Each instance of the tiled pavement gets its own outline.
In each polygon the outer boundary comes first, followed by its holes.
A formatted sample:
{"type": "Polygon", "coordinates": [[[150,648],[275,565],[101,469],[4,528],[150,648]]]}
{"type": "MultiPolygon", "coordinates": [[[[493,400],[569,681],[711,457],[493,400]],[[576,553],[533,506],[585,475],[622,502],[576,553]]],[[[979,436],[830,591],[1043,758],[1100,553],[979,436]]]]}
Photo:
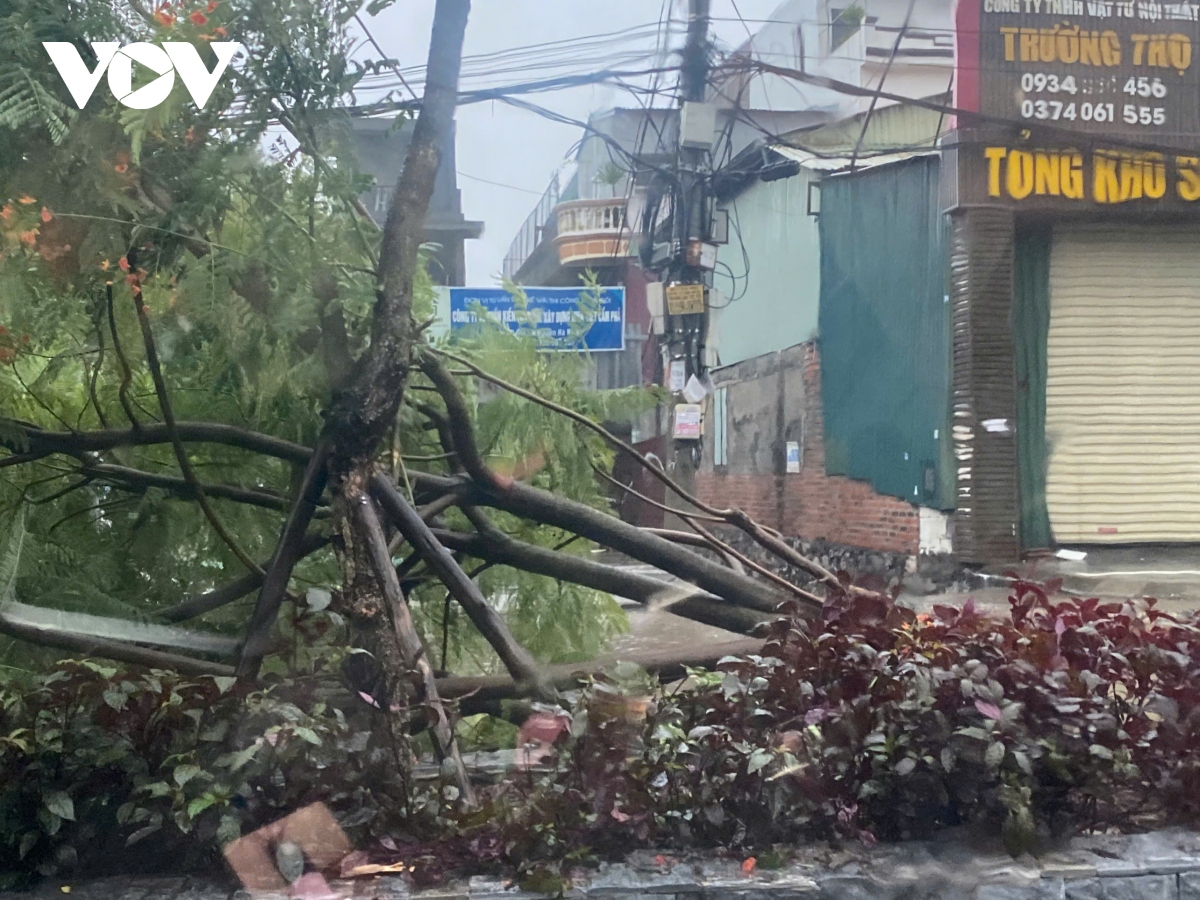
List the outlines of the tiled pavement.
{"type": "MultiPolygon", "coordinates": [[[[1042,857],[1013,859],[1001,853],[974,850],[954,835],[939,841],[861,848],[797,847],[797,862],[785,869],[744,874],[738,859],[697,858],[678,860],[633,853],[626,863],[605,866],[580,876],[565,896],[603,900],[754,900],[760,898],[807,900],[1200,900],[1200,836],[1189,832],[1163,832],[1129,837],[1106,836],[1078,838],[1060,850],[1042,857]]],[[[192,878],[124,878],[72,884],[47,884],[14,900],[283,900],[283,896],[253,895],[224,882],[192,878]]],[[[435,889],[415,892],[398,876],[332,883],[333,895],[340,900],[527,900],[541,895],[527,893],[497,879],[479,877],[435,889]]]]}

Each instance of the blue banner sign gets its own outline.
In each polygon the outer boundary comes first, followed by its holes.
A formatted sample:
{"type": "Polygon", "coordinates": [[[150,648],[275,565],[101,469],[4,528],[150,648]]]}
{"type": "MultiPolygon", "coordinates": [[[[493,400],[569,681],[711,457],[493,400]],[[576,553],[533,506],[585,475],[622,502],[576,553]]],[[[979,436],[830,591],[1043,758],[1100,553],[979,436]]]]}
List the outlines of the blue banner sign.
{"type": "MultiPolygon", "coordinates": [[[[600,306],[593,314],[593,322],[580,341],[570,342],[572,333],[579,334],[576,325],[581,315],[581,288],[524,288],[528,310],[538,316],[537,326],[542,348],[549,350],[619,351],[624,349],[625,287],[600,287],[600,306]]],[[[502,288],[482,288],[450,287],[450,328],[455,331],[477,323],[479,308],[516,333],[520,327],[515,296],[502,288]]]]}

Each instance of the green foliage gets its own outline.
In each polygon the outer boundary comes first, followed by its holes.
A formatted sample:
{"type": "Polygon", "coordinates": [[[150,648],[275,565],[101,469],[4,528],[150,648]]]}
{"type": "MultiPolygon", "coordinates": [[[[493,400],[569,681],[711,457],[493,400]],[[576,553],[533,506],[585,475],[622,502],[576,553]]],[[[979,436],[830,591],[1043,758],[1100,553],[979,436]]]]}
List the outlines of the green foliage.
{"type": "Polygon", "coordinates": [[[0,157],[13,132],[33,135],[34,140],[48,140],[53,145],[62,144],[76,118],[76,111],[52,67],[48,65],[41,41],[80,41],[87,37],[99,38],[106,33],[115,33],[119,25],[110,7],[105,4],[55,0],[4,0],[0,5],[0,46],[4,46],[4,57],[0,62],[0,157]]]}
{"type": "Polygon", "coordinates": [[[9,527],[4,546],[0,553],[0,607],[12,601],[15,596],[15,584],[26,533],[25,524],[25,508],[21,507],[13,519],[9,527]]]}
{"type": "Polygon", "coordinates": [[[371,712],[328,678],[270,680],[262,689],[248,689],[229,678],[186,678],[170,672],[125,669],[86,661],[63,663],[50,674],[0,686],[0,856],[0,874],[25,872],[46,875],[74,867],[92,874],[128,867],[147,868],[144,861],[166,853],[177,868],[212,864],[212,853],[222,844],[313,801],[325,802],[355,839],[404,824],[415,833],[433,826],[441,812],[436,784],[420,790],[408,779],[407,748],[396,748],[371,721],[371,712]]]}
{"type": "MultiPolygon", "coordinates": [[[[34,79],[43,97],[44,121],[0,129],[0,445],[14,454],[23,450],[18,421],[58,431],[129,427],[122,392],[140,423],[162,420],[126,278],[140,281],[176,419],[235,425],[313,446],[338,373],[329,366],[340,328],[351,359],[367,347],[380,233],[351,207],[371,183],[358,169],[346,99],[361,77],[382,61],[351,62],[349,24],[363,4],[346,0],[295,0],[280,4],[225,0],[215,7],[174,5],[163,16],[114,15],[109,3],[88,1],[0,0],[0,31],[11,54],[0,65],[0,92],[34,79]],[[84,111],[75,111],[41,47],[41,40],[115,40],[189,40],[202,50],[216,36],[240,41],[247,51],[221,80],[205,110],[196,110],[179,84],[167,103],[146,112],[122,108],[101,85],[84,111]],[[261,148],[272,120],[288,129],[265,155],[261,148]],[[237,97],[236,115],[221,115],[237,97]]],[[[132,489],[110,480],[81,477],[75,460],[56,456],[0,470],[0,532],[21,518],[26,535],[13,580],[12,597],[33,607],[147,623],[161,609],[237,578],[244,568],[187,497],[158,487],[132,489]]],[[[592,471],[611,467],[612,455],[599,439],[535,404],[486,389],[478,395],[477,425],[490,465],[604,509],[609,504],[592,471]]],[[[543,660],[564,661],[593,657],[626,623],[612,597],[496,566],[481,574],[482,588],[502,606],[515,633],[543,660]]],[[[587,391],[584,354],[539,352],[531,318],[520,335],[488,326],[455,347],[502,376],[601,421],[622,421],[654,402],[640,391],[587,391]]],[[[434,583],[423,583],[411,597],[419,626],[432,651],[463,671],[495,671],[492,651],[434,583]]],[[[190,444],[187,452],[202,482],[255,488],[290,501],[300,473],[294,465],[216,444],[190,444]]],[[[214,498],[216,513],[251,558],[268,559],[280,532],[283,513],[214,498]]],[[[384,454],[403,484],[402,457],[438,456],[443,450],[409,403],[384,454]]],[[[106,463],[177,478],[179,468],[169,445],[120,448],[103,455],[106,463]]],[[[305,560],[296,573],[292,590],[337,589],[342,575],[331,549],[305,560]]],[[[279,635],[291,652],[268,662],[274,672],[309,671],[316,651],[285,616],[279,635]]],[[[0,664],[35,669],[51,665],[53,655],[0,638],[0,664]]],[[[199,626],[234,636],[244,627],[248,600],[209,614],[199,626]]],[[[496,524],[522,539],[553,547],[569,536],[499,515],[496,524]]],[[[413,316],[423,322],[434,308],[431,281],[419,272],[413,316]]],[[[575,542],[565,552],[590,552],[586,542],[575,542]]],[[[589,283],[584,306],[599,299],[589,283]]],[[[437,462],[408,464],[444,471],[437,462]]],[[[452,512],[447,524],[468,527],[452,512]]],[[[328,527],[324,510],[314,529],[328,527]]]]}
{"type": "MultiPolygon", "coordinates": [[[[13,130],[39,125],[45,127],[54,143],[60,143],[67,135],[69,109],[34,78],[27,68],[10,62],[0,68],[0,126],[13,130]]],[[[0,38],[5,33],[0,29],[0,38]]]]}

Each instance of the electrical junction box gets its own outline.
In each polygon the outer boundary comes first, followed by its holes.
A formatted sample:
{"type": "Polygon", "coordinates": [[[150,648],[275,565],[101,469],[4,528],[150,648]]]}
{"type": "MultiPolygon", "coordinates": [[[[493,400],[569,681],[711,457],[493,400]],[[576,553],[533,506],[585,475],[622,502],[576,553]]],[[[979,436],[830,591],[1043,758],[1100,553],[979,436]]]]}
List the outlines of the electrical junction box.
{"type": "Polygon", "coordinates": [[[688,265],[705,270],[713,270],[716,266],[718,250],[717,245],[700,241],[693,241],[688,244],[686,256],[686,261],[688,265]]]}
{"type": "Polygon", "coordinates": [[[716,107],[712,104],[693,101],[685,101],[682,107],[680,119],[680,147],[710,150],[713,144],[716,130],[716,107]]]}
{"type": "Polygon", "coordinates": [[[646,286],[646,301],[651,323],[651,333],[658,335],[663,334],[665,329],[664,286],[661,282],[648,282],[646,286]]]}

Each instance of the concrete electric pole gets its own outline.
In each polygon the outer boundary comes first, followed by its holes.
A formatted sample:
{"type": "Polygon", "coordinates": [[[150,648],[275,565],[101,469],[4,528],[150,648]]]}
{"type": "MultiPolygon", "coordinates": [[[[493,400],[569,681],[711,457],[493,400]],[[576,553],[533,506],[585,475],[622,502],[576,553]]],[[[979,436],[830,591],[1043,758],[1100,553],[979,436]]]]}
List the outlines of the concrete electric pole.
{"type": "Polygon", "coordinates": [[[710,242],[710,196],[711,156],[716,127],[715,107],[705,102],[709,77],[709,0],[689,0],[688,30],[682,56],[676,178],[674,198],[671,256],[664,270],[666,317],[664,349],[664,374],[673,393],[671,466],[675,478],[689,488],[700,459],[700,407],[693,399],[680,403],[679,390],[694,376],[702,380],[706,369],[705,350],[708,322],[707,300],[715,261],[715,247],[710,242]]]}

